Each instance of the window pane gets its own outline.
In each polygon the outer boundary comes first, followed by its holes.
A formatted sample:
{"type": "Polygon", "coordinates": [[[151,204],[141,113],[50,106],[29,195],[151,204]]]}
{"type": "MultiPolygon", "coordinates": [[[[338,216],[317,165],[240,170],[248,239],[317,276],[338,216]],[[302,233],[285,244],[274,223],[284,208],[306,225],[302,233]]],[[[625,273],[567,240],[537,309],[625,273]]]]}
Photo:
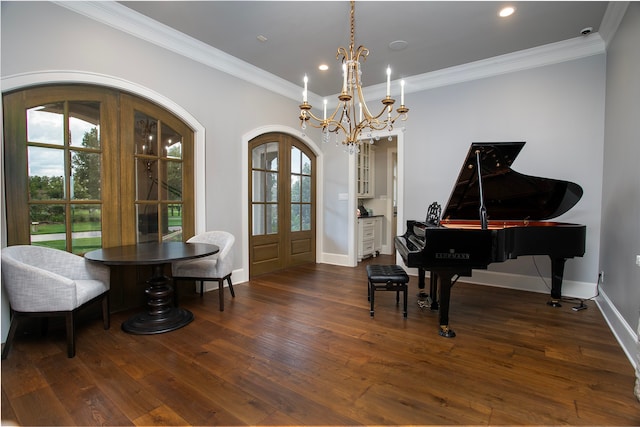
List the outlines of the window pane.
{"type": "Polygon", "coordinates": [[[278,142],[266,143],[265,163],[266,169],[274,171],[278,170],[278,142]]]}
{"type": "Polygon", "coordinates": [[[100,102],[79,101],[69,102],[69,146],[96,148],[97,150],[100,146],[100,135],[99,131],[100,121],[100,102]]]}
{"type": "Polygon", "coordinates": [[[97,204],[90,204],[86,205],[71,205],[72,252],[76,254],[81,255],[92,250],[101,248],[102,242],[101,206],[97,204]]]}
{"type": "Polygon", "coordinates": [[[302,183],[301,192],[302,196],[301,201],[303,202],[310,203],[311,201],[311,177],[307,176],[303,176],[302,179],[302,183]]]}
{"type": "Polygon", "coordinates": [[[302,205],[301,222],[301,228],[304,232],[305,231],[311,230],[311,205],[307,204],[302,205]]]}
{"type": "Polygon", "coordinates": [[[301,164],[302,162],[301,171],[302,173],[307,175],[311,175],[311,161],[309,157],[305,154],[301,152],[302,159],[301,164]]]}
{"type": "Polygon", "coordinates": [[[259,171],[252,171],[252,202],[265,202],[264,189],[264,184],[265,172],[259,171]]]}
{"type": "Polygon", "coordinates": [[[101,200],[101,157],[100,153],[83,152],[77,151],[72,151],[72,157],[71,166],[72,170],[71,187],[71,198],[78,200],[101,200]]]}
{"type": "Polygon", "coordinates": [[[64,166],[64,150],[60,149],[37,147],[29,146],[28,151],[29,189],[29,195],[31,200],[51,200],[64,199],[65,195],[64,166]]]}
{"type": "Polygon", "coordinates": [[[175,241],[182,242],[182,218],[181,211],[182,205],[178,204],[162,204],[162,216],[163,224],[163,241],[175,241]]]}
{"type": "Polygon", "coordinates": [[[265,222],[265,213],[264,205],[260,204],[257,204],[252,206],[252,217],[253,221],[252,228],[252,233],[254,236],[259,235],[265,235],[264,221],[265,222]]]}
{"type": "Polygon", "coordinates": [[[158,166],[157,161],[145,158],[138,158],[136,162],[136,175],[137,179],[136,186],[136,196],[137,200],[158,200],[158,166]]]}
{"type": "Polygon", "coordinates": [[[163,153],[166,157],[175,158],[179,159],[182,158],[182,145],[181,147],[182,136],[170,127],[165,124],[162,124],[162,128],[161,137],[163,153]]]}
{"type": "Polygon", "coordinates": [[[66,250],[65,205],[43,204],[33,204],[29,206],[31,227],[30,231],[31,235],[31,243],[35,245],[50,247],[62,250],[66,250]]]}
{"type": "Polygon", "coordinates": [[[32,143],[34,142],[59,145],[64,145],[64,102],[38,106],[27,110],[27,141],[32,143]]]}
{"type": "Polygon", "coordinates": [[[265,169],[265,164],[264,159],[265,161],[264,152],[265,154],[266,145],[262,145],[255,147],[252,151],[252,169],[265,169]]]}
{"type": "Polygon", "coordinates": [[[174,161],[165,161],[166,169],[166,179],[161,184],[161,199],[168,200],[175,200],[177,201],[182,200],[182,163],[174,161]]]}
{"type": "Polygon", "coordinates": [[[301,160],[301,151],[295,146],[291,148],[291,168],[290,172],[293,173],[299,174],[301,171],[300,166],[301,160]]]}
{"type": "Polygon", "coordinates": [[[158,206],[155,204],[136,204],[136,211],[138,220],[137,235],[137,243],[158,242],[158,206]]]}
{"type": "Polygon", "coordinates": [[[291,231],[300,231],[300,205],[296,204],[292,204],[291,207],[291,231]]]}
{"type": "Polygon", "coordinates": [[[300,200],[300,176],[295,175],[291,175],[291,181],[290,188],[291,196],[290,194],[291,200],[291,202],[299,202],[300,200]]]}
{"type": "Polygon", "coordinates": [[[157,134],[158,120],[138,111],[135,111],[135,129],[134,134],[135,154],[158,155],[157,140],[157,134]]]}
{"type": "Polygon", "coordinates": [[[266,184],[266,202],[278,202],[278,173],[267,173],[266,176],[267,181],[266,184]]]}
{"type": "Polygon", "coordinates": [[[267,216],[266,221],[266,234],[278,234],[278,208],[277,204],[267,204],[266,207],[266,212],[267,216]]]}

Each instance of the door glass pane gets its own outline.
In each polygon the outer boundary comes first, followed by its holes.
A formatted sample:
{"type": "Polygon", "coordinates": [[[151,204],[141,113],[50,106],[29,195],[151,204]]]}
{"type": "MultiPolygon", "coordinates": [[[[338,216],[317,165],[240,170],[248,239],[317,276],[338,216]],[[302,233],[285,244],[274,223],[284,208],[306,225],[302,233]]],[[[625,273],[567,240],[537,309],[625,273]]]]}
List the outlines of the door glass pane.
{"type": "Polygon", "coordinates": [[[308,175],[310,175],[312,171],[311,170],[311,160],[306,154],[302,153],[301,154],[302,158],[301,159],[301,173],[308,175]]]}
{"type": "Polygon", "coordinates": [[[38,106],[27,110],[27,140],[31,143],[41,143],[59,145],[64,145],[64,103],[60,102],[38,106]]]}
{"type": "Polygon", "coordinates": [[[135,124],[134,138],[135,150],[135,154],[150,155],[158,155],[157,140],[157,134],[158,120],[136,110],[134,118],[135,124]]]}
{"type": "Polygon", "coordinates": [[[31,227],[30,231],[31,243],[35,245],[50,247],[62,250],[66,250],[65,206],[60,204],[33,204],[29,206],[31,227]]]}
{"type": "Polygon", "coordinates": [[[261,171],[252,171],[252,202],[264,202],[265,200],[264,192],[265,190],[264,182],[265,172],[261,171]]]}
{"type": "Polygon", "coordinates": [[[311,230],[311,205],[307,204],[304,204],[300,207],[302,207],[301,218],[301,228],[304,232],[305,231],[311,230]]]}
{"type": "Polygon", "coordinates": [[[100,174],[101,168],[101,154],[81,151],[72,151],[71,170],[71,198],[78,200],[101,200],[101,178],[100,174]]]}
{"type": "Polygon", "coordinates": [[[101,206],[97,204],[75,205],[71,205],[71,218],[72,238],[71,242],[72,248],[72,252],[76,254],[81,255],[94,249],[99,249],[102,245],[101,206]]]}
{"type": "Polygon", "coordinates": [[[163,155],[167,157],[179,159],[183,158],[182,157],[182,146],[181,148],[182,135],[181,135],[170,127],[163,123],[162,126],[161,136],[162,142],[163,155]]]}
{"type": "Polygon", "coordinates": [[[167,231],[163,236],[163,241],[182,241],[183,230],[182,219],[182,204],[168,204],[166,208],[167,214],[167,223],[168,227],[167,231]]]}
{"type": "Polygon", "coordinates": [[[73,101],[69,103],[69,145],[79,147],[88,147],[98,149],[100,146],[100,103],[88,101],[73,101]]]}
{"type": "Polygon", "coordinates": [[[158,242],[158,206],[155,204],[136,204],[136,212],[138,221],[137,234],[137,243],[158,242]]]}
{"type": "Polygon", "coordinates": [[[302,176],[301,195],[301,201],[306,203],[310,203],[311,201],[311,177],[309,176],[302,176]]]}
{"type": "Polygon", "coordinates": [[[136,162],[136,196],[137,200],[158,200],[158,165],[156,160],[145,158],[138,158],[136,162]]]}
{"type": "Polygon", "coordinates": [[[265,226],[264,228],[265,220],[265,206],[261,204],[254,204],[252,208],[252,217],[253,221],[252,228],[252,232],[253,236],[265,234],[265,226]]]}
{"type": "Polygon", "coordinates": [[[291,148],[291,168],[290,172],[293,173],[299,174],[301,171],[301,151],[295,146],[291,148]]]}
{"type": "Polygon", "coordinates": [[[300,182],[300,176],[295,175],[291,175],[291,179],[290,192],[291,202],[300,202],[300,195],[301,191],[300,182]]]}
{"type": "Polygon", "coordinates": [[[292,204],[291,207],[291,231],[300,231],[300,205],[298,204],[292,204]]]}
{"type": "Polygon", "coordinates": [[[31,200],[56,200],[65,198],[64,163],[64,150],[60,149],[29,146],[28,151],[29,189],[29,195],[31,200]]]}
{"type": "Polygon", "coordinates": [[[161,184],[161,199],[166,200],[175,200],[177,201],[182,200],[182,163],[174,161],[167,161],[164,162],[166,170],[166,179],[161,184]]]}
{"type": "Polygon", "coordinates": [[[270,172],[266,174],[266,202],[278,202],[278,174],[270,172]]]}
{"type": "Polygon", "coordinates": [[[276,204],[267,204],[266,207],[266,212],[267,216],[266,219],[266,234],[278,234],[278,210],[276,204]]]}

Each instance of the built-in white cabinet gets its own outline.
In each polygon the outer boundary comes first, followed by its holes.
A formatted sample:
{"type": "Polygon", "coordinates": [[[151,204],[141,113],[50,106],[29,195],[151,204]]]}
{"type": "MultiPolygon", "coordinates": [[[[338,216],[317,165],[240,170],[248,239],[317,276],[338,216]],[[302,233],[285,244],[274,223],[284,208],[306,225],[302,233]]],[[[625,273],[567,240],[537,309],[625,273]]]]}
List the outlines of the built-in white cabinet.
{"type": "Polygon", "coordinates": [[[357,237],[358,245],[358,262],[369,256],[377,256],[380,252],[382,248],[382,232],[383,216],[373,216],[371,217],[362,217],[358,218],[358,233],[357,237]]]}
{"type": "Polygon", "coordinates": [[[364,142],[360,146],[360,150],[357,156],[357,196],[361,198],[374,198],[374,165],[375,147],[371,144],[364,142]]]}

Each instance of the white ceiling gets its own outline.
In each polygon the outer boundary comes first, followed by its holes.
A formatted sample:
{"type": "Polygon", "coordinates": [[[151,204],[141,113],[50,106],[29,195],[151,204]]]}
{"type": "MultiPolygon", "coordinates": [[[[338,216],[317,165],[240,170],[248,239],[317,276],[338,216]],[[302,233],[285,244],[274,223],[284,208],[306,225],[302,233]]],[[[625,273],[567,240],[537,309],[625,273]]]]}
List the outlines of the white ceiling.
{"type": "MultiPolygon", "coordinates": [[[[371,51],[363,67],[363,85],[368,86],[385,82],[387,65],[392,66],[392,80],[417,75],[579,37],[582,29],[592,27],[594,33],[599,30],[608,2],[582,1],[535,1],[513,2],[455,1],[357,1],[355,8],[355,43],[366,47],[371,51]],[[515,15],[501,19],[496,13],[506,4],[516,6],[515,15]],[[409,42],[405,50],[392,51],[388,44],[397,40],[409,42]]],[[[323,96],[339,93],[341,81],[340,63],[336,58],[337,47],[349,45],[349,1],[126,1],[121,3],[129,8],[296,85],[302,86],[303,75],[308,74],[310,92],[323,96]],[[327,63],[331,70],[321,73],[317,68],[320,63],[327,63]],[[267,41],[259,41],[258,36],[265,36],[267,41]]]]}

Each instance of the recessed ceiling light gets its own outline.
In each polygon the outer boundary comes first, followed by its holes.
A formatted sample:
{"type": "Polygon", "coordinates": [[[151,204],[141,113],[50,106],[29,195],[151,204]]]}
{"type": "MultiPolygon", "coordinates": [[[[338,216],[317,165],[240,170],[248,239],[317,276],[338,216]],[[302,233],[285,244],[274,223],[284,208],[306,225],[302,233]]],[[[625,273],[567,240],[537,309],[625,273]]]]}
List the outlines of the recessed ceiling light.
{"type": "Polygon", "coordinates": [[[397,40],[389,43],[388,47],[392,50],[398,51],[404,49],[408,46],[408,42],[404,40],[397,40]]]}
{"type": "Polygon", "coordinates": [[[266,42],[268,38],[263,35],[258,35],[257,38],[260,42],[266,42]]]}
{"type": "Polygon", "coordinates": [[[326,64],[323,64],[319,65],[318,69],[321,71],[325,71],[329,69],[329,66],[326,64]]]}
{"type": "Polygon", "coordinates": [[[505,7],[499,11],[498,15],[501,17],[506,17],[510,16],[515,12],[515,8],[510,6],[506,7],[505,7]]]}

